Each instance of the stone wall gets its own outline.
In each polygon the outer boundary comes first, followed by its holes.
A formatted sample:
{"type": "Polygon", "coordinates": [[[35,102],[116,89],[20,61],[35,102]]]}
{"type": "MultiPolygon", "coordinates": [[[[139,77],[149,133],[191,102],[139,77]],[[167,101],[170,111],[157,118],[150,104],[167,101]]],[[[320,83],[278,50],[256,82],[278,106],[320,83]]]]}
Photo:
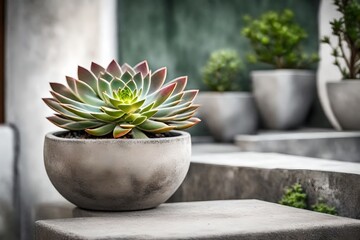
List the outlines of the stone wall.
{"type": "Polygon", "coordinates": [[[18,170],[20,201],[20,225],[21,239],[32,239],[32,228],[39,206],[54,201],[64,201],[52,186],[46,175],[43,163],[42,153],[44,133],[57,129],[44,118],[52,114],[51,110],[42,102],[41,98],[49,96],[49,81],[64,82],[66,75],[75,76],[78,64],[88,67],[92,60],[104,64],[117,56],[116,41],[116,26],[115,22],[116,2],[112,0],[99,1],[95,0],[12,0],[7,2],[6,63],[6,121],[13,124],[18,130],[20,135],[20,148],[18,170]]]}

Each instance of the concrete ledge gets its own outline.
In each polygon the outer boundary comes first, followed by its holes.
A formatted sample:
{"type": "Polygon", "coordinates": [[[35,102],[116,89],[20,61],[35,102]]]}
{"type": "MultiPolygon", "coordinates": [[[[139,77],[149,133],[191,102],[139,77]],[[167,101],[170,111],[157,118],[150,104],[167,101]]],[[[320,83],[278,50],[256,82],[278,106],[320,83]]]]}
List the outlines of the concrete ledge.
{"type": "Polygon", "coordinates": [[[293,155],[313,157],[327,159],[331,159],[343,161],[360,162],[360,132],[340,132],[331,130],[317,129],[307,129],[299,131],[275,132],[276,131],[261,132],[256,135],[239,135],[235,137],[235,142],[237,146],[239,146],[242,151],[265,152],[272,152],[289,154],[293,155]]]}
{"type": "MultiPolygon", "coordinates": [[[[36,226],[36,240],[58,240],[62,239],[75,240],[90,239],[94,240],[137,239],[233,239],[258,240],[265,239],[270,240],[274,239],[278,240],[289,239],[295,240],[305,239],[309,240],[321,239],[358,240],[360,235],[360,221],[302,210],[256,200],[235,200],[233,201],[217,201],[164,204],[155,209],[143,211],[116,213],[101,213],[95,212],[96,217],[51,220],[37,221],[36,226]]],[[[85,215],[91,216],[93,212],[84,211],[85,215]]]]}
{"type": "Polygon", "coordinates": [[[184,182],[169,201],[174,202],[237,199],[244,199],[253,198],[273,202],[278,202],[283,194],[284,188],[298,182],[302,184],[309,196],[309,205],[313,205],[319,197],[324,198],[331,205],[336,207],[340,216],[343,216],[360,219],[360,163],[355,163],[335,161],[294,156],[280,154],[262,153],[228,153],[224,154],[207,154],[193,156],[189,172],[184,182]]]}

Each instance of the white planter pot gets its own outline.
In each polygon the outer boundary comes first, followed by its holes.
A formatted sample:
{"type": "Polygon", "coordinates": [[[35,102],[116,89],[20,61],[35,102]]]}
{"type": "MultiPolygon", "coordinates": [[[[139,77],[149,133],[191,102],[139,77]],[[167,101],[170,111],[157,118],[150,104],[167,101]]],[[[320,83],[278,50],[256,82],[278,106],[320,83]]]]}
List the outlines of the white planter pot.
{"type": "Polygon", "coordinates": [[[202,105],[199,109],[199,113],[202,120],[208,127],[215,140],[224,142],[233,141],[235,136],[238,134],[250,134],[256,132],[258,124],[258,116],[254,100],[252,94],[241,92],[202,92],[198,97],[197,102],[202,105]]]}
{"type": "Polygon", "coordinates": [[[75,139],[60,137],[64,132],[48,133],[45,138],[44,151],[44,160],[47,173],[52,183],[62,196],[79,207],[87,209],[117,211],[146,209],[155,207],[164,202],[173,194],[183,181],[189,168],[191,153],[191,139],[189,133],[178,131],[173,131],[174,137],[146,139],[75,139]]]}
{"type": "Polygon", "coordinates": [[[341,129],[346,130],[360,130],[360,80],[344,80],[340,82],[328,82],[326,86],[327,86],[328,95],[332,112],[334,113],[335,117],[340,125],[341,129]]]}
{"type": "Polygon", "coordinates": [[[265,70],[263,71],[253,71],[251,75],[255,100],[263,123],[266,128],[282,130],[298,128],[303,124],[308,114],[314,99],[316,90],[316,78],[313,71],[303,70],[265,70]]]}

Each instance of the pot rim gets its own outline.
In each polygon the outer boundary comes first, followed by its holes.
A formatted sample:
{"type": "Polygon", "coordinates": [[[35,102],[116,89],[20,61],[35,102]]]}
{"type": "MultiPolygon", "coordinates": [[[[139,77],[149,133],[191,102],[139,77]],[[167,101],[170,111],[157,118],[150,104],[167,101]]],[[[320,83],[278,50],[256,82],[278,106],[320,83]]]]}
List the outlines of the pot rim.
{"type": "Polygon", "coordinates": [[[204,91],[199,93],[199,96],[222,96],[226,95],[229,96],[233,95],[234,96],[247,98],[249,97],[253,97],[253,93],[252,92],[238,91],[228,91],[224,92],[210,91],[204,91]]]}
{"type": "Polygon", "coordinates": [[[317,72],[315,70],[309,69],[267,69],[261,70],[253,70],[251,71],[251,75],[255,74],[256,75],[260,75],[277,74],[294,74],[309,75],[313,75],[317,72]]]}
{"type": "Polygon", "coordinates": [[[339,81],[334,81],[336,80],[326,82],[327,87],[329,85],[345,84],[358,84],[360,83],[360,79],[343,79],[339,81]]]}
{"type": "Polygon", "coordinates": [[[168,137],[157,138],[141,139],[123,139],[107,138],[101,139],[103,138],[91,139],[86,139],[68,138],[60,137],[56,135],[62,133],[69,132],[71,131],[62,130],[58,131],[54,131],[50,132],[45,135],[45,138],[50,140],[62,142],[74,142],[78,143],[85,142],[89,142],[96,143],[94,142],[105,143],[157,143],[170,142],[183,140],[191,137],[191,136],[188,132],[175,130],[170,131],[170,132],[179,134],[178,136],[168,137]]]}

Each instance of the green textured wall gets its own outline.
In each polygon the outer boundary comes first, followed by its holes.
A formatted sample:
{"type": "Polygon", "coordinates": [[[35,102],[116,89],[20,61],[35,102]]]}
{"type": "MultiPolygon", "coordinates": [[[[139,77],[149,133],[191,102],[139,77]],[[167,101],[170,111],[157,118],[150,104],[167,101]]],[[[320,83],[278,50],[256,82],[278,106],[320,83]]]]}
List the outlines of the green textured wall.
{"type": "MultiPolygon", "coordinates": [[[[318,51],[318,11],[320,0],[118,0],[119,50],[120,61],[134,64],[147,58],[152,69],[156,69],[167,65],[169,78],[188,74],[189,78],[188,87],[206,90],[201,80],[201,69],[212,51],[222,48],[235,48],[244,60],[245,68],[239,80],[245,90],[249,90],[249,72],[253,69],[263,69],[269,67],[262,65],[250,65],[245,59],[250,47],[248,41],[239,34],[244,24],[242,18],[244,14],[258,16],[267,10],[281,10],[285,8],[291,8],[295,13],[297,22],[307,30],[308,37],[304,44],[304,50],[309,52],[318,51]]],[[[318,102],[315,103],[309,118],[308,125],[319,127],[320,126],[329,126],[318,102]]],[[[208,134],[203,123],[191,129],[192,134],[203,135],[208,134]]]]}
{"type": "MultiPolygon", "coordinates": [[[[307,30],[309,37],[304,43],[305,49],[309,51],[318,51],[318,24],[317,19],[319,0],[120,0],[118,5],[119,17],[119,51],[120,60],[134,64],[144,59],[148,60],[153,69],[164,66],[168,66],[168,74],[169,78],[181,75],[189,75],[189,87],[205,89],[201,79],[201,69],[212,51],[222,48],[233,48],[238,50],[240,55],[245,59],[246,54],[249,49],[248,41],[239,35],[243,25],[242,16],[246,14],[257,16],[267,10],[280,10],[287,7],[294,11],[298,22],[307,30]]],[[[244,59],[246,68],[240,80],[245,83],[249,82],[249,70],[256,68],[263,68],[264,66],[255,66],[248,64],[244,59]]],[[[244,88],[248,89],[248,83],[244,88]]]]}

